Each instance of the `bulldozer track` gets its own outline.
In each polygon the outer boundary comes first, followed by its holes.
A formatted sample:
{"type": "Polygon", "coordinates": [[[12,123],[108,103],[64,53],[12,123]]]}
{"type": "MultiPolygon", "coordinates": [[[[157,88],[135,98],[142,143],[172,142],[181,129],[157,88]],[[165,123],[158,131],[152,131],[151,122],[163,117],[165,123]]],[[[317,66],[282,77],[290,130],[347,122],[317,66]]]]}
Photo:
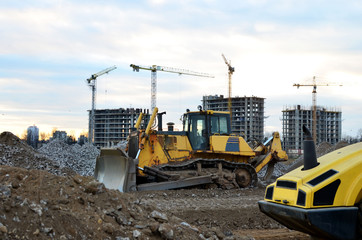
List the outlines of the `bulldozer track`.
{"type": "Polygon", "coordinates": [[[210,169],[211,168],[218,169],[220,163],[222,165],[222,169],[228,169],[228,170],[233,172],[238,169],[243,169],[247,171],[250,175],[250,181],[249,187],[253,187],[257,186],[257,180],[258,182],[257,174],[253,166],[249,164],[245,163],[231,162],[221,159],[205,159],[197,158],[199,159],[194,159],[177,163],[172,163],[160,165],[157,166],[158,169],[162,171],[168,171],[173,172],[191,170],[197,170],[199,164],[203,169],[206,168],[210,169]]]}

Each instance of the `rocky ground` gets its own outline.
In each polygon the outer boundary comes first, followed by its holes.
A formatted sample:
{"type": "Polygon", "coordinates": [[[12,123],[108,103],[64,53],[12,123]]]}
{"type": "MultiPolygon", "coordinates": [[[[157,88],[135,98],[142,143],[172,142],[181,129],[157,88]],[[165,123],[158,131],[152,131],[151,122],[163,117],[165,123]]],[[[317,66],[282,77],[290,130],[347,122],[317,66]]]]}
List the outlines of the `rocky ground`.
{"type": "MultiPolygon", "coordinates": [[[[11,133],[5,132],[0,135],[0,239],[137,239],[289,239],[310,239],[307,235],[286,229],[259,211],[257,202],[263,199],[265,184],[261,181],[258,187],[251,189],[236,189],[232,190],[210,189],[196,189],[126,193],[107,189],[92,177],[95,161],[99,151],[91,145],[77,146],[70,146],[58,141],[48,143],[37,151],[32,148],[11,133]]],[[[276,166],[277,174],[282,172],[285,166],[276,166]]]]}

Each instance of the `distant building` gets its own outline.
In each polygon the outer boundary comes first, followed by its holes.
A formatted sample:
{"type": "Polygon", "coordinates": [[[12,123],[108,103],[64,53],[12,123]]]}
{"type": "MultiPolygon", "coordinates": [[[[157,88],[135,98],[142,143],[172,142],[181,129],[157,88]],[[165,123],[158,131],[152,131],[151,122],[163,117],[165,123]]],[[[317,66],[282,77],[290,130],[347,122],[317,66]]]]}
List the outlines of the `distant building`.
{"type": "MultiPolygon", "coordinates": [[[[126,109],[122,108],[117,109],[96,109],[94,119],[95,123],[94,132],[94,145],[101,147],[105,147],[113,143],[117,143],[123,140],[126,140],[128,136],[130,131],[135,125],[140,113],[144,112],[143,122],[144,124],[148,123],[150,117],[148,109],[134,108],[128,108],[126,109]]],[[[91,110],[89,112],[89,120],[90,118],[91,110]]]]}
{"type": "MultiPolygon", "coordinates": [[[[303,148],[303,132],[302,128],[305,124],[310,130],[312,133],[313,119],[313,108],[305,108],[298,105],[293,107],[287,107],[282,111],[283,115],[282,119],[283,129],[283,148],[291,152],[295,151],[300,152],[303,148]]],[[[333,145],[341,140],[342,124],[342,112],[338,110],[334,109],[328,109],[324,107],[319,106],[317,107],[316,138],[316,144],[319,144],[323,142],[327,142],[333,145]]]]}
{"type": "MultiPolygon", "coordinates": [[[[249,97],[243,96],[245,97],[232,97],[231,101],[232,103],[232,133],[238,134],[246,136],[246,140],[255,140],[262,141],[264,138],[264,102],[265,98],[255,97],[256,96],[249,97]]],[[[224,111],[228,111],[228,98],[221,95],[211,95],[207,96],[203,96],[202,103],[203,101],[203,109],[207,110],[224,111]]]]}
{"type": "Polygon", "coordinates": [[[58,139],[66,141],[67,139],[67,135],[66,131],[55,131],[53,134],[52,138],[54,139],[58,139]]]}
{"type": "Polygon", "coordinates": [[[29,126],[27,130],[27,144],[31,146],[36,149],[38,147],[39,135],[39,129],[35,125],[33,126],[29,126]]]}
{"type": "Polygon", "coordinates": [[[80,135],[77,142],[79,145],[82,145],[88,142],[88,138],[86,136],[82,135],[80,135]]]}

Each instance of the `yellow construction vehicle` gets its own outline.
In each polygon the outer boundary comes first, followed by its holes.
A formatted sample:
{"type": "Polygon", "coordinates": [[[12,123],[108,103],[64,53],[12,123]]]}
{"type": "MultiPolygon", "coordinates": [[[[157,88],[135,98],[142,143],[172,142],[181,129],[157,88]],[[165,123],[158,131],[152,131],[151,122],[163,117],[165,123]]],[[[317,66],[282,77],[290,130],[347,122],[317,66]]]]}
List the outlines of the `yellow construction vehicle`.
{"type": "Polygon", "coordinates": [[[161,190],[203,185],[215,186],[228,189],[238,187],[256,186],[258,180],[257,173],[268,164],[267,177],[272,173],[275,162],[288,160],[287,154],[281,148],[280,138],[277,132],[267,142],[252,149],[243,138],[231,133],[230,116],[228,112],[206,111],[200,107],[198,111],[188,111],[182,116],[183,126],[183,131],[173,131],[173,123],[168,123],[168,131],[162,131],[162,114],[157,114],[159,109],[155,108],[146,129],[140,129],[142,115],[138,118],[135,130],[130,133],[126,149],[101,149],[101,153],[96,163],[95,176],[97,180],[104,183],[106,187],[123,191],[161,190]],[[157,115],[158,121],[158,131],[151,129],[157,115]]]}
{"type": "Polygon", "coordinates": [[[361,213],[362,203],[362,143],[358,143],[348,146],[325,155],[317,159],[314,143],[312,136],[307,128],[303,127],[305,136],[304,145],[304,165],[280,177],[272,184],[267,186],[264,199],[263,201],[259,201],[259,206],[261,211],[289,228],[310,234],[313,238],[332,239],[361,239],[362,235],[362,217],[361,213]]]}

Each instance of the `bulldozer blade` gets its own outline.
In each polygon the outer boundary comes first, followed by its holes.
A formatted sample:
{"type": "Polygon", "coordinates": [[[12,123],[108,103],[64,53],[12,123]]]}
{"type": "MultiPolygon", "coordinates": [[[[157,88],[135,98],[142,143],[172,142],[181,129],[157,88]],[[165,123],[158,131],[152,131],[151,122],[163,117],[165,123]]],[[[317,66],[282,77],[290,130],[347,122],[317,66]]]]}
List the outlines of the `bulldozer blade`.
{"type": "Polygon", "coordinates": [[[263,178],[264,181],[269,182],[271,181],[271,178],[274,171],[275,164],[276,162],[274,161],[272,161],[268,163],[267,166],[266,172],[263,178]]]}
{"type": "Polygon", "coordinates": [[[94,177],[100,182],[104,184],[107,188],[112,189],[116,189],[122,192],[127,192],[136,190],[136,167],[135,160],[131,158],[121,149],[105,148],[101,150],[100,156],[97,158],[94,177]]]}

